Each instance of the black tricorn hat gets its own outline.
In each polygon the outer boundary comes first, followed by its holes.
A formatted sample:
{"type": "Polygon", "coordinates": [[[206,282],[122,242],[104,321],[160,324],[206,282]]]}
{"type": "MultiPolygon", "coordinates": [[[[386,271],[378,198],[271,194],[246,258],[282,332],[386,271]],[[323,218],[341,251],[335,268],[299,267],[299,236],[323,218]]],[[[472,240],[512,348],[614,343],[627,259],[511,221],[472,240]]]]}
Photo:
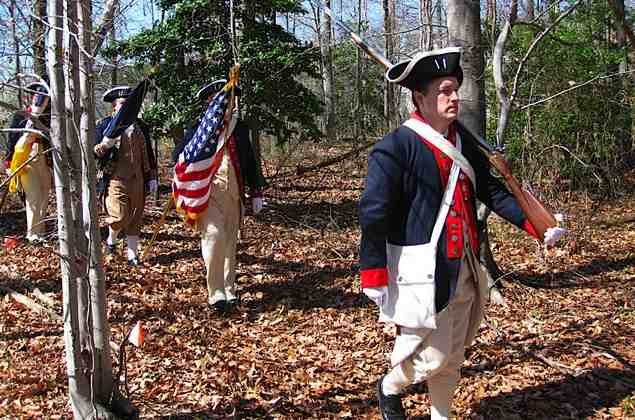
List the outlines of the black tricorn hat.
{"type": "Polygon", "coordinates": [[[50,96],[49,95],[48,87],[44,83],[40,82],[33,82],[29,84],[25,87],[25,88],[32,92],[28,92],[34,94],[36,94],[34,92],[37,92],[46,96],[50,96]]]}
{"type": "MultiPolygon", "coordinates": [[[[200,102],[206,101],[208,97],[215,94],[221,90],[228,82],[226,79],[219,79],[208,84],[203,87],[197,92],[196,97],[200,102]]],[[[236,86],[236,95],[239,96],[241,92],[240,86],[236,86]]]]}
{"type": "Polygon", "coordinates": [[[117,86],[110,89],[104,93],[103,97],[103,101],[111,103],[115,101],[116,99],[121,98],[126,98],[132,93],[132,88],[128,86],[117,86]]]}
{"type": "Polygon", "coordinates": [[[389,68],[385,77],[389,82],[396,83],[409,89],[414,90],[418,88],[423,84],[439,77],[452,76],[456,77],[460,85],[463,80],[463,73],[460,63],[461,47],[449,47],[443,49],[419,52],[410,59],[398,63],[389,68]]]}

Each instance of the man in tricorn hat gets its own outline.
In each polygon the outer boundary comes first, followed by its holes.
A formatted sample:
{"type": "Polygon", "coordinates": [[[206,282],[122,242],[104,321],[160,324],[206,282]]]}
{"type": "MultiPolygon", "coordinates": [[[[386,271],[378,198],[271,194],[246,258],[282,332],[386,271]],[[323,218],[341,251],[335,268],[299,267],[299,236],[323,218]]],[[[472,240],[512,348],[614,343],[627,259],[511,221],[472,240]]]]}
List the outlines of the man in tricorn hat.
{"type": "MultiPolygon", "coordinates": [[[[226,134],[226,146],[219,151],[222,155],[219,166],[211,175],[212,178],[207,208],[196,221],[196,227],[201,233],[201,249],[206,268],[206,279],[208,291],[208,306],[217,313],[225,313],[235,308],[239,302],[235,284],[236,249],[238,232],[244,207],[245,205],[256,215],[263,207],[262,191],[266,183],[256,159],[251,145],[248,127],[238,118],[237,114],[230,111],[231,118],[236,124],[229,123],[225,125],[226,134]]],[[[197,100],[209,106],[226,84],[228,80],[222,79],[213,82],[200,89],[196,95],[197,100]]],[[[185,160],[183,150],[197,131],[198,124],[187,133],[184,141],[175,149],[173,156],[178,168],[185,160]]],[[[236,85],[234,92],[239,96],[240,88],[236,85]]],[[[180,188],[178,180],[174,187],[180,188]]]]}
{"type": "Polygon", "coordinates": [[[506,220],[536,237],[535,230],[527,220],[513,195],[490,172],[489,162],[478,151],[473,136],[456,122],[460,104],[458,91],[463,80],[459,47],[418,53],[411,59],[392,66],[386,74],[387,79],[411,90],[416,110],[404,124],[379,142],[370,153],[365,188],[360,204],[361,244],[361,283],[364,293],[380,307],[380,321],[395,323],[398,327],[389,372],[378,381],[377,390],[379,409],[384,420],[406,419],[401,400],[402,391],[409,385],[426,380],[431,398],[431,419],[449,419],[453,395],[459,379],[466,346],[470,345],[479,327],[487,291],[486,276],[477,258],[479,246],[476,223],[476,198],[506,220]]]}
{"type": "MultiPolygon", "coordinates": [[[[38,242],[44,239],[45,227],[43,220],[46,213],[52,181],[50,156],[39,155],[19,171],[10,184],[10,192],[23,191],[26,204],[27,230],[26,239],[30,242],[38,242]]],[[[13,129],[30,129],[37,130],[48,129],[50,125],[50,117],[49,94],[47,86],[41,82],[35,82],[26,86],[27,92],[31,94],[31,100],[29,106],[23,111],[15,112],[9,127],[13,129]]],[[[37,155],[50,147],[49,141],[44,137],[32,132],[25,132],[16,131],[8,133],[8,148],[4,165],[9,176],[30,158],[37,155]]]]}
{"type": "MultiPolygon", "coordinates": [[[[94,150],[100,171],[98,191],[105,195],[105,206],[109,231],[106,243],[106,252],[110,254],[114,253],[119,233],[126,235],[128,265],[135,266],[139,265],[138,252],[138,243],[143,216],[146,193],[154,193],[157,189],[157,165],[151,144],[149,132],[146,125],[136,118],[136,114],[130,117],[134,122],[113,139],[104,134],[112,127],[111,121],[115,118],[127,119],[119,112],[134,90],[127,86],[118,86],[107,91],[103,96],[103,100],[112,104],[112,115],[100,121],[96,128],[96,143],[94,150]]],[[[138,112],[138,109],[131,112],[138,112]]]]}

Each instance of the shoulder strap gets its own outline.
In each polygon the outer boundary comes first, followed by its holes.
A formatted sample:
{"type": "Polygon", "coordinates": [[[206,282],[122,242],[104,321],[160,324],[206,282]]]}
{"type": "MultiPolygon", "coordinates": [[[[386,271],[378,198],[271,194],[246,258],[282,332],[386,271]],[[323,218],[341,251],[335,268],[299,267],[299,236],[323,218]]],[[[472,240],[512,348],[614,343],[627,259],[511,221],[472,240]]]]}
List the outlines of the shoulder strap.
{"type": "MultiPolygon", "coordinates": [[[[414,118],[412,118],[403,123],[405,126],[411,129],[421,137],[431,143],[440,150],[451,158],[468,177],[472,183],[474,188],[476,189],[476,180],[474,170],[469,162],[457,147],[454,146],[435,130],[427,124],[414,118]]],[[[460,148],[460,139],[457,132],[457,144],[460,148]]]]}

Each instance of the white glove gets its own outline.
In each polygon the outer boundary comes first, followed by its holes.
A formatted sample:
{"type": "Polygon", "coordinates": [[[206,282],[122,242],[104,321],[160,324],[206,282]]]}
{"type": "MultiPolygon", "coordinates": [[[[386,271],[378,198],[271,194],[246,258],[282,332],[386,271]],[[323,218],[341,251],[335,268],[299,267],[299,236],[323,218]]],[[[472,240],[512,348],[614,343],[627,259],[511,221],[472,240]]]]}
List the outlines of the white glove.
{"type": "Polygon", "coordinates": [[[94,146],[94,153],[100,158],[104,156],[107,152],[110,149],[118,143],[120,139],[120,137],[118,137],[114,139],[106,137],[104,137],[104,140],[98,144],[94,146]]]}
{"type": "Polygon", "coordinates": [[[387,296],[387,286],[382,286],[384,287],[366,288],[363,289],[364,294],[378,306],[381,307],[384,303],[387,296]]]}
{"type": "Polygon", "coordinates": [[[253,214],[255,215],[257,214],[263,209],[264,205],[264,201],[262,197],[253,197],[252,200],[252,206],[253,214]]]}
{"type": "Polygon", "coordinates": [[[547,230],[544,235],[544,245],[551,246],[558,242],[559,239],[569,232],[566,229],[558,227],[554,227],[547,230]]]}
{"type": "Polygon", "coordinates": [[[104,137],[104,139],[100,144],[105,145],[103,146],[109,149],[116,145],[120,140],[120,137],[114,138],[104,137]]]}
{"type": "Polygon", "coordinates": [[[153,194],[157,191],[158,187],[158,183],[156,179],[150,179],[147,183],[147,188],[149,192],[149,193],[153,194]]]}

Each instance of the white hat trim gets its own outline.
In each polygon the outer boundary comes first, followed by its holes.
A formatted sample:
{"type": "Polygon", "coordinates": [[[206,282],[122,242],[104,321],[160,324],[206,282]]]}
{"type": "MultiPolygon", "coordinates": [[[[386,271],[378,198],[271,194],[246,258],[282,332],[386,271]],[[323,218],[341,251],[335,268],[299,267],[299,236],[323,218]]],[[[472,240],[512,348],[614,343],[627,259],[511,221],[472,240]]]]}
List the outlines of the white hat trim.
{"type": "MultiPolygon", "coordinates": [[[[386,74],[386,78],[389,82],[396,83],[400,82],[406,78],[410,73],[416,64],[422,59],[431,56],[452,53],[461,53],[461,47],[448,47],[446,48],[437,50],[423,51],[418,53],[413,57],[411,59],[402,61],[392,66],[387,70],[386,74]],[[406,68],[399,77],[392,79],[389,76],[390,71],[395,67],[401,64],[406,64],[404,63],[409,63],[406,68]]],[[[444,59],[443,65],[447,70],[447,66],[444,59]]],[[[435,60],[435,64],[439,67],[439,63],[435,60]]]]}
{"type": "Polygon", "coordinates": [[[226,84],[228,80],[224,79],[218,79],[204,86],[197,92],[195,97],[198,98],[202,93],[202,92],[210,86],[215,84],[220,83],[226,84]]]}
{"type": "Polygon", "coordinates": [[[102,101],[105,101],[106,96],[107,96],[112,92],[116,90],[123,89],[130,89],[130,86],[126,85],[119,85],[121,86],[116,86],[110,89],[104,93],[102,97],[102,101]]]}

